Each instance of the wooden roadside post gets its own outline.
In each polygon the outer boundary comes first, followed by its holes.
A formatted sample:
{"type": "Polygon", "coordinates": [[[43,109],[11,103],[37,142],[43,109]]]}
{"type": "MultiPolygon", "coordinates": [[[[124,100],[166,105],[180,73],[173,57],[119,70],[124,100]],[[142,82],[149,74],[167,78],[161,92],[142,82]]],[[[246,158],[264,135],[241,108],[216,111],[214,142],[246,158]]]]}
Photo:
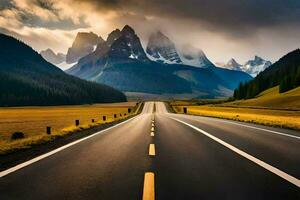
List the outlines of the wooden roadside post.
{"type": "Polygon", "coordinates": [[[48,126],[46,128],[46,132],[49,136],[51,133],[51,128],[52,127],[48,126]]]}
{"type": "Polygon", "coordinates": [[[92,119],[92,123],[96,122],[94,121],[96,120],[92,119]]]}
{"type": "Polygon", "coordinates": [[[106,116],[103,116],[103,121],[106,121],[106,116]]]}
{"type": "Polygon", "coordinates": [[[131,108],[128,108],[128,113],[131,113],[131,108]]]}
{"type": "Polygon", "coordinates": [[[117,118],[117,114],[114,114],[114,118],[117,118]]]}
{"type": "Polygon", "coordinates": [[[184,114],[187,114],[187,107],[185,107],[183,108],[184,114]]]}
{"type": "Polygon", "coordinates": [[[79,120],[75,120],[75,126],[79,126],[79,120]]]}

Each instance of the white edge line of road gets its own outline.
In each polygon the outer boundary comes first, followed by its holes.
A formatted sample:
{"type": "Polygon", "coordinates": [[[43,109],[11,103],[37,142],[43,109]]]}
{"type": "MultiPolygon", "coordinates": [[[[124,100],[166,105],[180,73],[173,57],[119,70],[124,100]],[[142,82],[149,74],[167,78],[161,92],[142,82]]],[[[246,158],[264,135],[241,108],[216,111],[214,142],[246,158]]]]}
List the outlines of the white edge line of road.
{"type": "Polygon", "coordinates": [[[254,129],[259,130],[260,130],[276,134],[289,137],[297,139],[300,139],[300,136],[296,136],[291,134],[287,134],[276,131],[271,130],[257,127],[252,126],[238,123],[230,121],[228,121],[224,119],[219,119],[211,117],[200,116],[192,115],[191,116],[199,117],[203,117],[213,119],[211,120],[219,121],[232,124],[245,127],[254,129]]]}
{"type": "Polygon", "coordinates": [[[49,152],[36,157],[32,159],[22,163],[10,168],[0,172],[0,178],[1,178],[20,169],[30,165],[34,163],[50,156],[59,152],[72,146],[90,138],[100,134],[114,128],[119,126],[132,120],[138,117],[140,115],[138,115],[134,117],[110,127],[83,138],[77,140],[58,148],[53,150],[49,152]]]}
{"type": "Polygon", "coordinates": [[[172,119],[188,126],[201,133],[215,141],[226,147],[236,153],[244,157],[260,166],[273,173],[280,177],[297,186],[298,187],[300,187],[300,180],[266,163],[243,151],[224,141],[216,137],[201,129],[190,124],[175,118],[171,117],[170,118],[172,119]]]}

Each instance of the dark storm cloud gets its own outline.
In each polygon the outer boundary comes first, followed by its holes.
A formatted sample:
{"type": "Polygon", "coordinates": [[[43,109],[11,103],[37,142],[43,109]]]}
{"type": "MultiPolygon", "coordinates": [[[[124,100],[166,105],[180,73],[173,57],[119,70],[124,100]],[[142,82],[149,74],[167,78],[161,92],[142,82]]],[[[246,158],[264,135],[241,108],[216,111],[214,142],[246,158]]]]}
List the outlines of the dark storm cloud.
{"type": "Polygon", "coordinates": [[[45,20],[38,16],[34,14],[24,11],[20,11],[18,15],[19,19],[20,22],[24,25],[30,27],[41,27],[49,29],[71,30],[72,30],[80,28],[87,28],[91,26],[85,22],[84,17],[82,17],[79,19],[79,23],[77,23],[75,24],[73,20],[70,18],[66,18],[58,20],[45,20]]]}
{"type": "Polygon", "coordinates": [[[189,20],[195,23],[204,24],[209,28],[219,30],[217,31],[224,30],[224,32],[230,32],[234,33],[238,32],[242,34],[255,31],[261,28],[270,28],[286,24],[291,24],[300,25],[300,0],[74,0],[80,2],[87,2],[97,6],[101,10],[113,9],[123,11],[130,11],[142,14],[168,18],[179,18],[189,20]]]}
{"type": "Polygon", "coordinates": [[[36,0],[34,3],[38,6],[43,9],[48,10],[54,13],[57,13],[59,10],[55,8],[55,5],[53,1],[49,0],[36,0]]]}
{"type": "Polygon", "coordinates": [[[6,9],[10,9],[15,7],[13,2],[10,0],[1,0],[0,3],[0,11],[6,9]]]}

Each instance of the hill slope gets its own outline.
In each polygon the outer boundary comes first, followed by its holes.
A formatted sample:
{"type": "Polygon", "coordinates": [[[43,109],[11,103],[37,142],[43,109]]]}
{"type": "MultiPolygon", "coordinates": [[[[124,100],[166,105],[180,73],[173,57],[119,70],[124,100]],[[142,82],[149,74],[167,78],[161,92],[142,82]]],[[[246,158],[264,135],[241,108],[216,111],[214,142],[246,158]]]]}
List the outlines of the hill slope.
{"type": "Polygon", "coordinates": [[[262,72],[256,77],[252,80],[244,84],[240,84],[239,88],[235,90],[234,95],[234,99],[246,99],[253,98],[261,92],[265,90],[273,87],[279,85],[279,92],[285,92],[294,88],[300,85],[300,49],[295,50],[289,53],[283,57],[278,61],[266,69],[262,72]]]}
{"type": "Polygon", "coordinates": [[[108,102],[115,102],[126,101],[126,98],[124,94],[108,86],[85,81],[75,77],[66,74],[60,69],[44,60],[38,53],[28,46],[12,37],[0,33],[0,43],[6,48],[0,48],[0,106],[42,105],[78,104],[108,102]]]}
{"type": "Polygon", "coordinates": [[[289,91],[283,93],[279,93],[279,86],[278,86],[271,88],[264,91],[258,95],[254,98],[245,100],[241,100],[228,103],[224,104],[225,105],[239,106],[256,107],[262,107],[280,109],[292,109],[299,110],[300,108],[300,87],[298,87],[289,91]]]}

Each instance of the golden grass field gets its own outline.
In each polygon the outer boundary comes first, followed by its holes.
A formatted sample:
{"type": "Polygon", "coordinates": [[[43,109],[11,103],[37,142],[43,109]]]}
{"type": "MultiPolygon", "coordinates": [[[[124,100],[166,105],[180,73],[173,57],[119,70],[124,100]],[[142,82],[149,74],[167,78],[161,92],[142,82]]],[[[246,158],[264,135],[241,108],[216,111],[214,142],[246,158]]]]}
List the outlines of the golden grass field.
{"type": "Polygon", "coordinates": [[[0,154],[6,153],[15,149],[30,147],[30,145],[44,142],[69,133],[101,124],[123,119],[131,115],[135,114],[135,102],[129,102],[127,103],[103,104],[88,105],[68,106],[31,107],[22,107],[0,108],[0,154]],[[11,140],[12,133],[19,131],[25,134],[25,139],[11,140]],[[52,132],[51,136],[46,134],[46,126],[51,126],[52,132]],[[76,119],[80,120],[80,126],[76,128],[75,123],[76,119]],[[132,108],[133,112],[128,115],[128,108],[132,108]],[[106,116],[106,121],[102,121],[102,116],[106,116]],[[117,114],[117,119],[114,118],[114,114],[117,114]],[[95,118],[95,123],[90,122],[95,118]]]}
{"type": "Polygon", "coordinates": [[[300,87],[298,87],[292,90],[288,91],[284,93],[279,93],[279,87],[277,86],[264,91],[257,96],[256,98],[245,100],[236,101],[223,104],[224,106],[253,107],[260,108],[258,107],[265,108],[279,109],[296,110],[300,110],[300,87]]]}
{"type": "Polygon", "coordinates": [[[175,112],[179,113],[183,113],[183,107],[188,107],[188,114],[205,116],[229,119],[240,121],[251,122],[266,125],[300,130],[300,87],[282,94],[279,94],[278,87],[274,87],[261,93],[254,99],[235,101],[227,103],[211,105],[204,105],[200,106],[190,105],[185,104],[181,105],[173,103],[173,105],[171,104],[175,112]]]}

